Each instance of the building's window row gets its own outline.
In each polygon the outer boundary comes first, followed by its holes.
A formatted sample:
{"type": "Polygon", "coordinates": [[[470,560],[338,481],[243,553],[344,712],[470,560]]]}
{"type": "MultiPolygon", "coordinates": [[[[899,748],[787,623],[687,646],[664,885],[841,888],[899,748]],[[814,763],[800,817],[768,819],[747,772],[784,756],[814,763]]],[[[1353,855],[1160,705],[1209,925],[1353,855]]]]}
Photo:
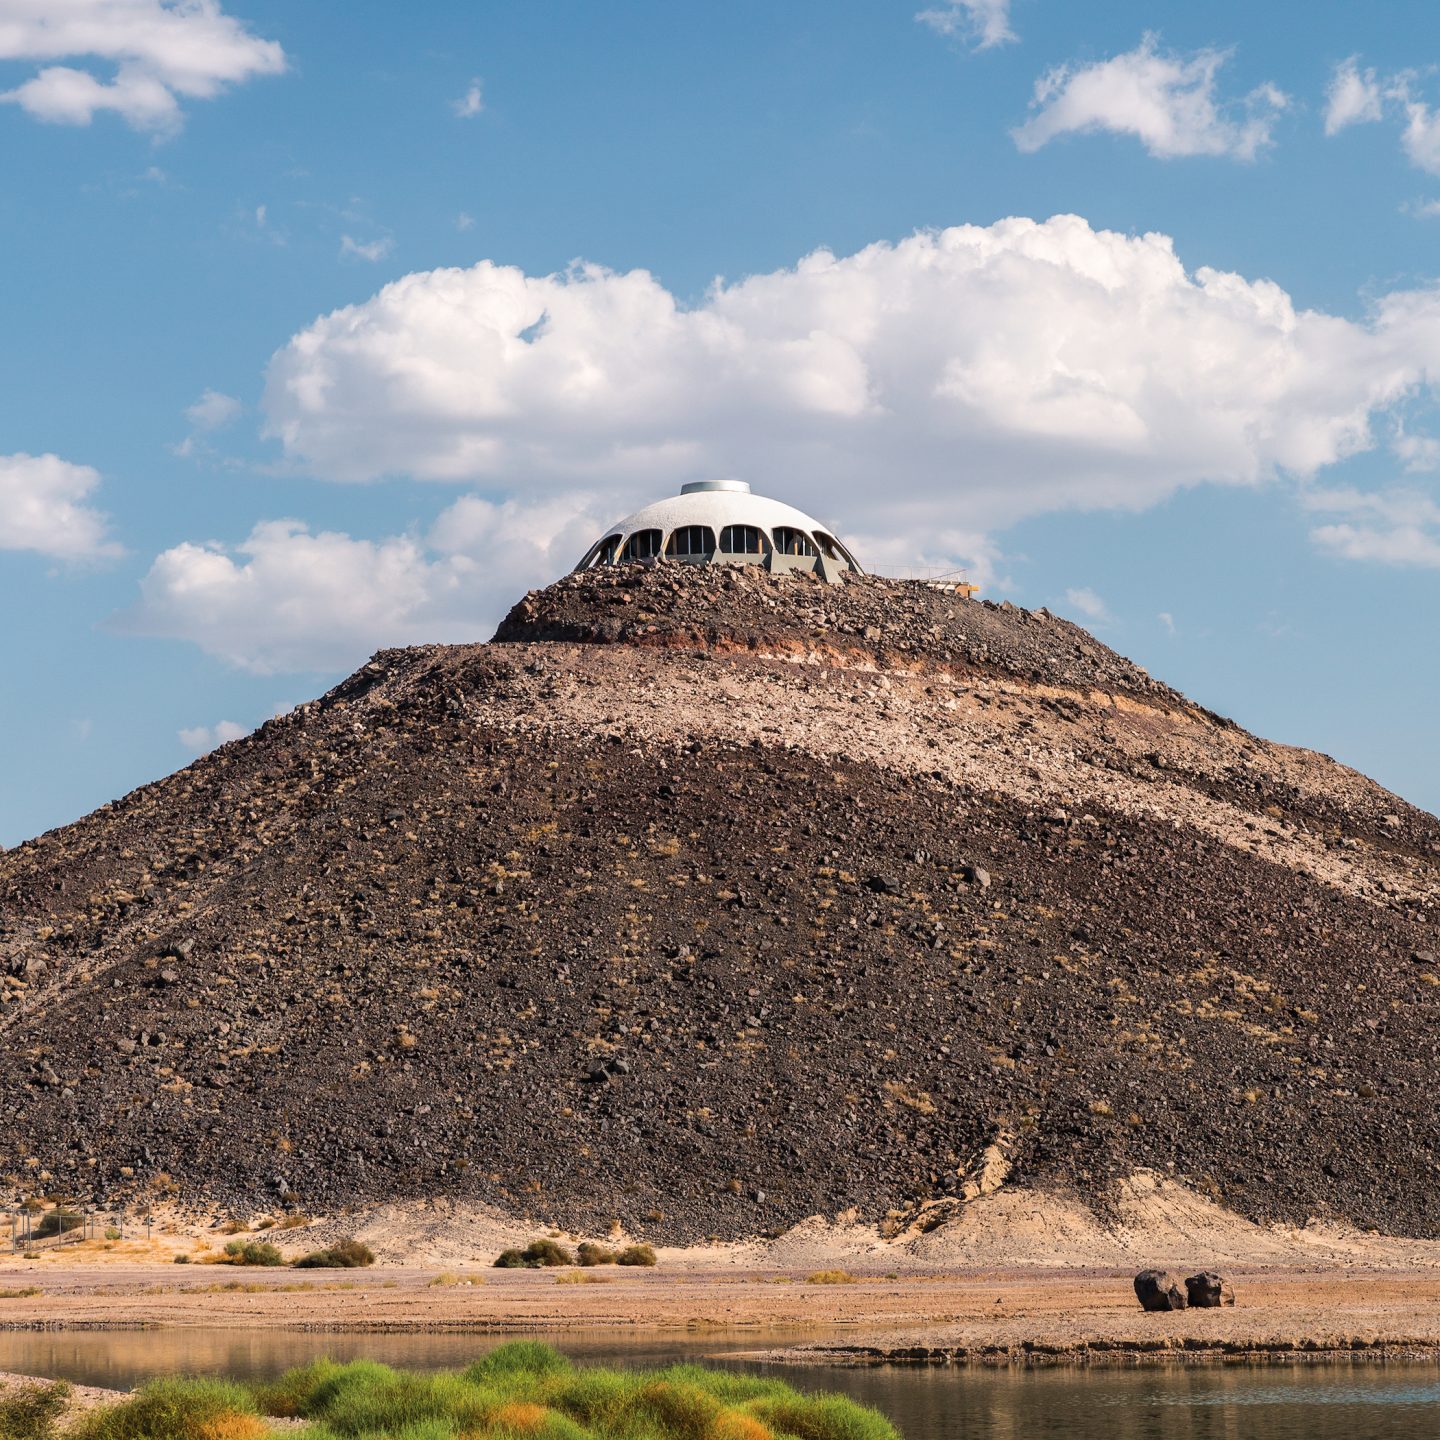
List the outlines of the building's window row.
{"type": "Polygon", "coordinates": [[[777,526],[771,535],[756,525],[728,525],[722,529],[717,546],[715,532],[709,525],[680,526],[668,535],[654,528],[635,531],[627,537],[615,533],[599,541],[588,560],[588,564],[604,564],[651,560],[661,556],[690,561],[708,559],[718,552],[725,555],[763,555],[771,549],[782,555],[813,558],[822,553],[831,560],[853,566],[853,559],[834,537],[818,530],[813,537],[803,530],[789,526],[777,526]]]}

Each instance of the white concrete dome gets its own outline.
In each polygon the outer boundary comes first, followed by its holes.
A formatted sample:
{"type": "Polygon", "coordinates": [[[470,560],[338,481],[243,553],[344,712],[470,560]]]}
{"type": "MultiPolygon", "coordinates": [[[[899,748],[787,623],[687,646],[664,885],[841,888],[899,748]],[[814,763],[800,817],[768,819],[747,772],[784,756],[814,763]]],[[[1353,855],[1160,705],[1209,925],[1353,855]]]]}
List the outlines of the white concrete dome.
{"type": "Polygon", "coordinates": [[[833,581],[846,571],[861,573],[861,567],[828,527],[790,505],[751,493],[749,485],[739,480],[700,481],[684,485],[680,494],[645,507],[608,528],[576,567],[577,571],[604,564],[657,562],[662,559],[685,564],[760,564],[773,571],[807,570],[833,581]]]}

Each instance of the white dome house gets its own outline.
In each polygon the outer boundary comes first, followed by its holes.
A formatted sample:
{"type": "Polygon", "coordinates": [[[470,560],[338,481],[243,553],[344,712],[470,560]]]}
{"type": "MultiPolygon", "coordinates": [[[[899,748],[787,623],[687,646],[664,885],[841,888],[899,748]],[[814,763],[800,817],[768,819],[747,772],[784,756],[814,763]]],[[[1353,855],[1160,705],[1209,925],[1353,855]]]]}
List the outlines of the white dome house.
{"type": "Polygon", "coordinates": [[[791,506],[752,493],[747,483],[731,479],[684,484],[679,495],[654,503],[611,526],[575,567],[578,572],[597,565],[666,560],[688,564],[760,564],[772,571],[801,570],[818,574],[833,584],[844,572],[864,573],[849,551],[824,525],[791,506]]]}

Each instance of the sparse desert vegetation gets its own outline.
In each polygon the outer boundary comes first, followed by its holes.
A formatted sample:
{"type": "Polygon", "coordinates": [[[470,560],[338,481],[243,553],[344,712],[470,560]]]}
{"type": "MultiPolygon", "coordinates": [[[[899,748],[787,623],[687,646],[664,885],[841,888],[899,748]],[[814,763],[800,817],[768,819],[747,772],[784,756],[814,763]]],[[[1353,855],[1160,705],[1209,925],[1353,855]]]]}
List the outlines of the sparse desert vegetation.
{"type": "Polygon", "coordinates": [[[653,1267],[657,1265],[658,1258],[652,1246],[643,1243],[628,1246],[621,1250],[616,1257],[616,1263],[621,1266],[640,1267],[653,1267]]]}
{"type": "Polygon", "coordinates": [[[354,1238],[345,1238],[324,1249],[309,1253],[294,1262],[296,1268],[362,1268],[374,1265],[376,1256],[368,1247],[354,1238]]]}
{"type": "Polygon", "coordinates": [[[526,1268],[555,1268],[573,1266],[577,1259],[566,1247],[551,1239],[542,1238],[534,1240],[523,1250],[513,1248],[502,1251],[493,1263],[495,1268],[507,1269],[526,1268]]]}
{"type": "Polygon", "coordinates": [[[57,1425],[66,1408],[71,1392],[70,1386],[63,1382],[48,1383],[22,1383],[10,1385],[0,1384],[0,1436],[5,1440],[50,1440],[55,1435],[57,1425]]]}
{"type": "Polygon", "coordinates": [[[224,1263],[249,1266],[275,1267],[284,1265],[286,1261],[278,1248],[268,1242],[235,1240],[226,1244],[224,1251],[225,1259],[224,1263]]]}

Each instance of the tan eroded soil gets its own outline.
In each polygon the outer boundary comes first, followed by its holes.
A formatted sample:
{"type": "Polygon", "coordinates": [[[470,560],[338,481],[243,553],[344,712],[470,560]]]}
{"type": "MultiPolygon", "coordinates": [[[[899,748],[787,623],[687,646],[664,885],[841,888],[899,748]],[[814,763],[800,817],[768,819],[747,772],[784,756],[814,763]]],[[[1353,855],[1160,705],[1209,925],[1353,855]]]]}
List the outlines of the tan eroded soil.
{"type": "Polygon", "coordinates": [[[1301,1271],[1233,1274],[1239,1302],[1234,1309],[1147,1316],[1136,1306],[1128,1274],[1011,1271],[863,1276],[848,1284],[814,1284],[800,1273],[635,1272],[609,1275],[599,1284],[558,1284],[551,1272],[456,1272],[462,1283],[436,1286],[434,1270],[391,1268],[344,1280],[315,1279],[298,1291],[293,1273],[244,1274],[245,1291],[218,1291],[236,1272],[212,1269],[178,1278],[168,1269],[69,1267],[47,1271],[43,1296],[4,1302],[0,1323],[7,1328],[225,1327],[240,1330],[295,1328],[310,1330],[507,1332],[618,1329],[755,1332],[756,1347],[801,1342],[785,1358],[820,1363],[909,1357],[918,1348],[946,1358],[1032,1362],[1124,1360],[1149,1354],[1237,1353],[1275,1359],[1335,1352],[1440,1352],[1440,1274],[1301,1271]]]}

